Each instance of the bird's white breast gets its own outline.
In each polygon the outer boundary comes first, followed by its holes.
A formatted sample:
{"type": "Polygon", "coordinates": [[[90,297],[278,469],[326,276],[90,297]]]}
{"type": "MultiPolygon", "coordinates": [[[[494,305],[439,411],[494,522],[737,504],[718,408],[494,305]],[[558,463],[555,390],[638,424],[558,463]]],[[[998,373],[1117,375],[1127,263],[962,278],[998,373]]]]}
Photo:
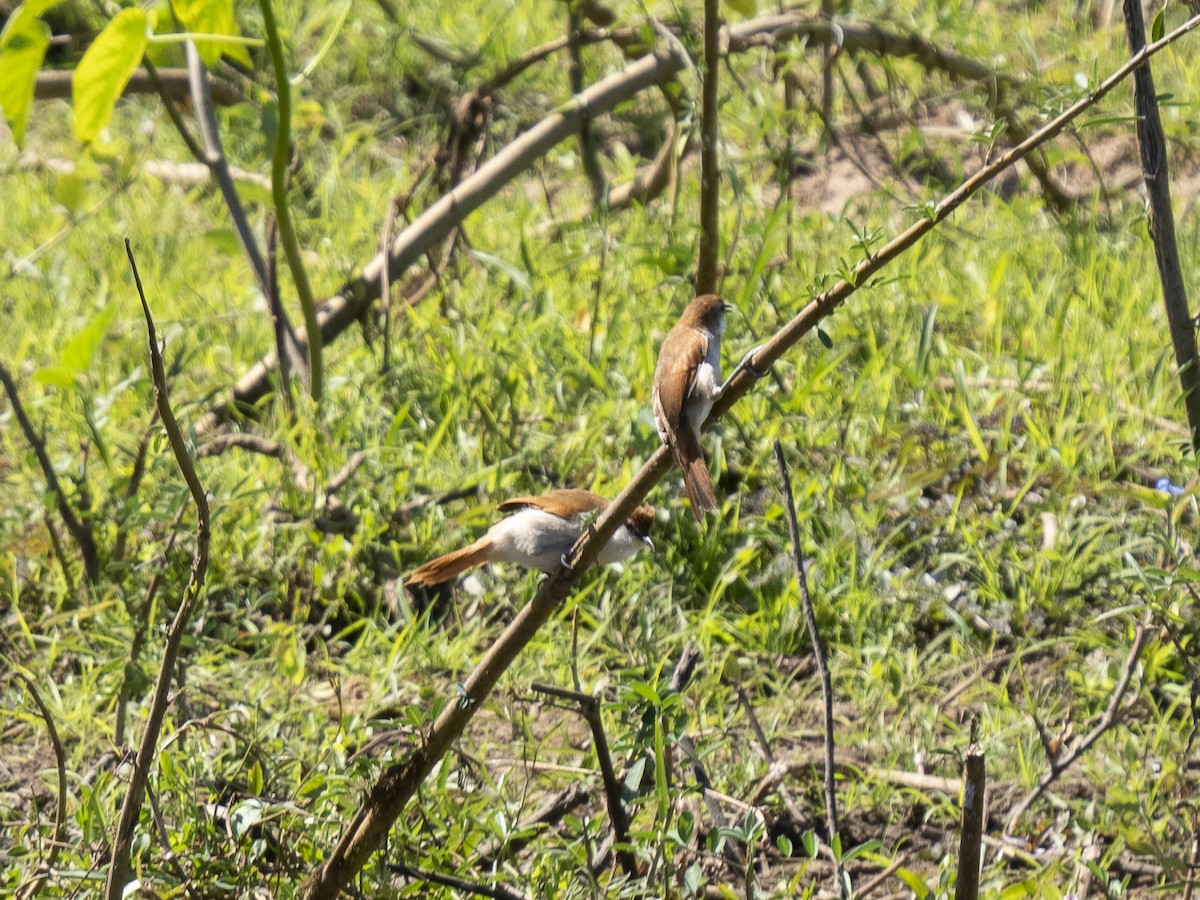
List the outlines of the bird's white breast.
{"type": "MultiPolygon", "coordinates": [[[[583,515],[565,518],[534,508],[525,508],[498,522],[489,530],[488,535],[492,542],[493,561],[515,563],[549,572],[556,570],[562,558],[572,547],[583,531],[585,519],[583,515]]],[[[644,542],[622,524],[596,558],[599,565],[607,565],[627,558],[644,546],[644,542]]]]}
{"type": "Polygon", "coordinates": [[[719,389],[722,383],[719,335],[709,335],[708,346],[705,357],[698,366],[685,401],[685,417],[694,432],[699,435],[700,426],[706,421],[714,404],[719,389]]]}

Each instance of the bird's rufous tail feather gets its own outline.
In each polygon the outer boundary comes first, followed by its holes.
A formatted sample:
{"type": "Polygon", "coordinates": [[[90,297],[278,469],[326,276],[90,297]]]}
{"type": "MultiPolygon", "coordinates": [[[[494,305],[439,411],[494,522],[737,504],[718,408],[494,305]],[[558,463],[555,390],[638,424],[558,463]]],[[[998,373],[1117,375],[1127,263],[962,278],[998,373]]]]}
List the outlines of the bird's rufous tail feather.
{"type": "Polygon", "coordinates": [[[693,514],[697,521],[701,521],[708,510],[716,508],[717,501],[712,483],[701,450],[698,439],[685,427],[676,433],[676,441],[671,445],[676,461],[682,471],[685,491],[690,501],[693,514]]]}
{"type": "Polygon", "coordinates": [[[464,572],[489,562],[488,554],[489,546],[483,539],[468,546],[436,558],[418,567],[406,578],[409,585],[426,586],[437,585],[452,580],[464,572]]]}

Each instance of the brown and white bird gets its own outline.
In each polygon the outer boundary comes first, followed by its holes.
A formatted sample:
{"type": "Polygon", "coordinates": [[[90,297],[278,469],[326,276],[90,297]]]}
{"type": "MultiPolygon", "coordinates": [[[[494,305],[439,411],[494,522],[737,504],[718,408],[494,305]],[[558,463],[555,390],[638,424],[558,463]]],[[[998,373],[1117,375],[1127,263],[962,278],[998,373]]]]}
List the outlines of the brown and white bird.
{"type": "Polygon", "coordinates": [[[721,375],[721,339],[725,329],[726,303],[716,294],[703,294],[691,301],[676,324],[667,334],[661,347],[653,382],[653,407],[659,436],[670,449],[683,474],[684,486],[696,519],[701,522],[705,512],[716,507],[717,502],[700,444],[700,431],[723,387],[721,375]]]}
{"type": "MultiPolygon", "coordinates": [[[[498,504],[499,511],[514,513],[495,524],[480,538],[470,545],[425,563],[409,574],[407,584],[419,586],[431,586],[446,582],[475,567],[494,562],[511,563],[548,572],[554,571],[582,533],[589,516],[604,509],[609,501],[589,491],[573,489],[556,489],[539,496],[518,497],[498,504]]],[[[653,506],[643,505],[635,509],[626,523],[618,528],[597,558],[597,564],[606,565],[628,558],[644,546],[654,547],[648,533],[656,515],[653,506]]]]}

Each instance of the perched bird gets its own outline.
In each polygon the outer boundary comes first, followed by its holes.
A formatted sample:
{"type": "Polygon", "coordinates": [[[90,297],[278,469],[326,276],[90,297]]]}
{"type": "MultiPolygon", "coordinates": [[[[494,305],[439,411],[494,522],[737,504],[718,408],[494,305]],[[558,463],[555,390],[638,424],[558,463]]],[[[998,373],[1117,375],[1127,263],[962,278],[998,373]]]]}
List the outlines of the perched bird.
{"type": "Polygon", "coordinates": [[[659,436],[670,449],[683,474],[684,486],[696,519],[701,522],[706,511],[716,507],[717,501],[700,445],[700,431],[723,387],[721,376],[721,339],[725,329],[726,303],[716,294],[703,294],[691,301],[676,324],[667,334],[661,347],[653,382],[653,407],[659,436]]]}
{"type": "MultiPolygon", "coordinates": [[[[498,504],[499,511],[513,513],[495,524],[480,538],[470,545],[425,563],[410,573],[406,583],[417,586],[431,586],[446,582],[473,568],[492,562],[508,562],[547,572],[554,571],[582,533],[589,514],[603,510],[609,503],[604,498],[585,490],[557,489],[538,496],[517,497],[498,504]]],[[[654,548],[649,533],[655,514],[653,506],[643,505],[635,509],[626,523],[619,527],[599,554],[597,564],[605,565],[625,559],[644,546],[654,548]]]]}

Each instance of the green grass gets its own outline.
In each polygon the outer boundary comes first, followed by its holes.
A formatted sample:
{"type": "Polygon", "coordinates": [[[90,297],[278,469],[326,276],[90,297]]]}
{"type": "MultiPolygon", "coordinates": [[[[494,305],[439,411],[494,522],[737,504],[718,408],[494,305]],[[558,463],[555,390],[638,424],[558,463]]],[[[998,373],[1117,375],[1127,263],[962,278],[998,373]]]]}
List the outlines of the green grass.
{"type": "MultiPolygon", "coordinates": [[[[958,777],[972,727],[988,757],[993,834],[1048,766],[1034,723],[1085,734],[1105,708],[1144,609],[1154,614],[1124,718],[1020,822],[1017,861],[986,857],[986,896],[1054,896],[1078,889],[1082,847],[1096,843],[1092,890],[1176,893],[1195,828],[1194,718],[1195,504],[1146,489],[1159,474],[1185,485],[1192,473],[1180,436],[1157,422],[1183,416],[1140,199],[1122,191],[1056,219],[1025,174],[1013,196],[981,195],[822,324],[831,347],[810,336],[705,439],[724,512],[699,528],[687,513],[675,472],[656,489],[658,552],[591,575],[524,653],[412,804],[358,884],[366,895],[425,896],[429,887],[395,881],[388,862],[517,886],[532,896],[688,895],[697,878],[748,892],[720,857],[718,829],[678,740],[686,734],[717,791],[728,842],[770,866],[757,885],[769,897],[830,885],[829,865],[806,858],[804,833],[824,830],[819,781],[820,693],[810,665],[771,443],[781,439],[791,465],[818,619],[832,663],[844,851],[866,844],[849,869],[859,887],[895,859],[921,897],[952,893],[959,797],[890,780],[890,770],[958,777]],[[587,862],[611,833],[585,725],[577,714],[530,694],[530,681],[573,684],[604,697],[603,719],[618,767],[628,766],[634,847],[649,884],[626,884],[610,868],[590,877],[587,862]],[[474,864],[481,846],[505,842],[548,794],[582,780],[590,801],[491,871],[474,864]],[[771,790],[748,809],[766,769],[739,689],[749,700],[806,821],[794,822],[771,790]],[[681,696],[666,691],[673,663],[690,640],[703,661],[681,696]]],[[[698,183],[694,162],[683,167],[677,193],[635,210],[581,219],[588,196],[575,146],[568,142],[466,221],[466,247],[422,303],[395,314],[391,370],[357,330],[327,347],[328,398],[293,427],[273,404],[251,429],[288,444],[314,484],[325,484],[356,451],[365,461],[337,495],[345,513],[331,526],[319,492],[297,487],[281,462],[236,450],[197,463],[213,507],[212,565],[150,782],[166,838],[144,810],[135,845],[135,874],[156,894],[290,894],[327,853],[385,762],[402,759],[538,582],[510,568],[485,571],[444,605],[423,611],[396,581],[417,564],[479,535],[500,498],[567,483],[614,495],[658,446],[648,394],[658,343],[690,293],[698,183]],[[395,510],[464,486],[470,497],[395,510]]],[[[130,548],[88,592],[54,560],[45,521],[56,522],[36,463],[5,402],[0,411],[0,652],[34,679],[68,751],[67,841],[43,894],[65,896],[97,890],[127,774],[113,759],[117,692],[127,676],[136,689],[124,742],[133,745],[192,550],[190,510],[167,560],[162,549],[187,492],[155,427],[144,482],[131,500],[125,490],[152,405],[143,328],[120,242],[131,237],[164,344],[176,414],[191,424],[270,346],[271,332],[216,191],[165,185],[136,172],[140,158],[187,158],[157,104],[123,102],[102,148],[74,147],[65,104],[38,105],[28,149],[77,161],[74,177],[17,167],[12,146],[0,146],[5,328],[0,349],[73,503],[85,486],[105,559],[122,531],[130,548]],[[140,607],[156,571],[167,574],[152,611],[140,607]],[[152,622],[144,653],[129,660],[140,621],[152,622]]],[[[302,158],[292,199],[315,291],[328,297],[374,253],[385,209],[443,135],[456,94],[562,29],[563,10],[530,1],[469,10],[419,3],[394,27],[372,6],[353,12],[338,48],[300,92],[321,110],[295,132],[302,158]],[[465,77],[418,50],[408,28],[478,57],[465,77]]],[[[765,55],[749,54],[734,65],[747,91],[726,78],[722,124],[729,170],[722,219],[732,317],[725,356],[731,361],[779,327],[864,251],[909,223],[940,188],[892,179],[828,216],[802,195],[793,220],[774,208],[787,114],[765,55]]],[[[1033,6],[1016,14],[964,4],[857,5],[846,18],[879,18],[1029,78],[1036,105],[1054,109],[1122,58],[1122,38],[1033,6]]],[[[6,775],[0,782],[0,888],[15,890],[48,854],[57,782],[44,726],[19,681],[0,684],[6,775]]],[[[499,98],[487,145],[493,150],[566,95],[564,71],[552,64],[524,76],[499,98]]],[[[1174,162],[1184,165],[1197,139],[1186,44],[1156,64],[1174,162]]],[[[901,105],[961,103],[984,118],[979,99],[900,62],[868,65],[901,105]]],[[[221,114],[231,162],[266,171],[258,102],[221,114]]],[[[316,51],[337,9],[288,7],[295,66],[316,51]]],[[[663,103],[650,95],[599,126],[628,144],[663,103]]],[[[1185,278],[1195,284],[1196,214],[1180,201],[1185,278]]],[[[972,170],[966,144],[928,143],[954,174],[972,170]]],[[[807,111],[793,114],[800,144],[817,140],[821,124],[807,111]]],[[[587,53],[591,78],[620,65],[608,49],[587,53]]],[[[802,55],[802,78],[819,93],[815,55],[802,55]]],[[[1112,123],[1082,132],[1088,142],[1126,134],[1112,123]]],[[[882,138],[897,155],[919,145],[894,131],[882,138]]],[[[1100,111],[1127,113],[1127,91],[1100,111]]],[[[837,120],[854,115],[839,89],[837,120]]],[[[1050,159],[1078,153],[1063,139],[1050,159]]]]}

